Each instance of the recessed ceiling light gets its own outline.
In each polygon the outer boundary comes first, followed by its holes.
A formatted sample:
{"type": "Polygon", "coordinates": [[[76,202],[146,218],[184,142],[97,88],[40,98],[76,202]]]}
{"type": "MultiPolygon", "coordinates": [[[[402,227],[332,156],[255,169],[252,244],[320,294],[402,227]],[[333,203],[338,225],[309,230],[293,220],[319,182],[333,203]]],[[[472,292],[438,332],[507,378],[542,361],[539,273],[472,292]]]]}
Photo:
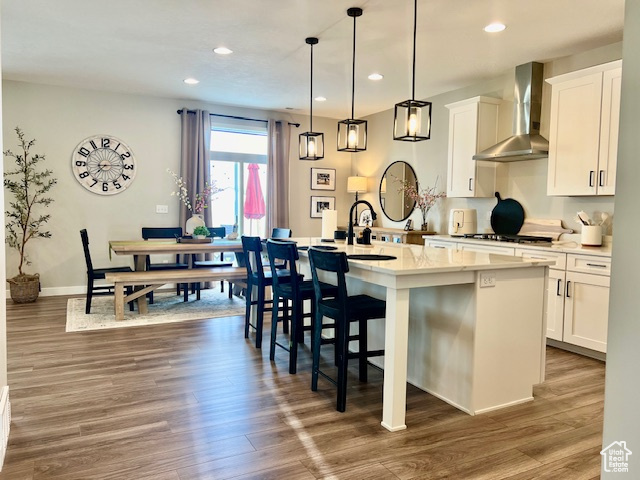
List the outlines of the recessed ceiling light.
{"type": "Polygon", "coordinates": [[[317,96],[319,97],[315,97],[315,101],[319,102],[323,102],[327,100],[326,97],[322,96],[317,96]]]}
{"type": "Polygon", "coordinates": [[[368,79],[376,81],[383,79],[383,75],[378,73],[373,73],[368,76],[368,79]]]}
{"type": "Polygon", "coordinates": [[[483,31],[490,33],[495,33],[500,32],[506,29],[505,25],[501,23],[493,23],[484,27],[483,31]]]}
{"type": "Polygon", "coordinates": [[[233,53],[232,50],[229,49],[225,47],[218,47],[213,49],[214,53],[222,55],[227,55],[233,53]]]}
{"type": "Polygon", "coordinates": [[[187,78],[183,80],[184,83],[190,85],[195,85],[199,83],[199,80],[198,80],[194,78],[187,78]]]}

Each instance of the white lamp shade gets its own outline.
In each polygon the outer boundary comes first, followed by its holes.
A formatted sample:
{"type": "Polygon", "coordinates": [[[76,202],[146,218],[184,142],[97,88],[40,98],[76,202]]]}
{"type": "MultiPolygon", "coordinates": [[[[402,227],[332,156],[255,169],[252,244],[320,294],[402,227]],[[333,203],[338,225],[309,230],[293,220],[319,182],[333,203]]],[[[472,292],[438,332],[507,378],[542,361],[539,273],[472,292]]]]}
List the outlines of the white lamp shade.
{"type": "Polygon", "coordinates": [[[355,176],[349,176],[347,184],[347,193],[364,193],[368,191],[367,184],[367,177],[355,176]]]}

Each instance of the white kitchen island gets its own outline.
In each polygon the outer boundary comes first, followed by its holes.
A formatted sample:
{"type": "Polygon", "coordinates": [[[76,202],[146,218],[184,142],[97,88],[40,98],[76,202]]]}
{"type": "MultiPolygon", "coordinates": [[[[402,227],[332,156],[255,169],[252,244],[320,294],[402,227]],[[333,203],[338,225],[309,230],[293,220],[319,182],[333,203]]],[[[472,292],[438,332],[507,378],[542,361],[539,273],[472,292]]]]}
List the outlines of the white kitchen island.
{"type": "MultiPolygon", "coordinates": [[[[349,260],[349,294],[364,292],[387,300],[386,317],[378,328],[370,328],[371,345],[374,349],[376,340],[384,343],[385,354],[383,362],[384,374],[382,425],[390,431],[405,430],[406,394],[406,381],[472,415],[532,400],[532,387],[543,380],[545,352],[544,348],[545,332],[543,313],[545,270],[551,261],[465,251],[436,249],[428,247],[374,242],[373,247],[366,247],[324,243],[338,247],[338,251],[392,255],[398,259],[385,261],[349,260]]],[[[320,244],[319,239],[295,238],[299,246],[320,244]]],[[[305,252],[301,251],[301,269],[307,268],[305,252]]]]}

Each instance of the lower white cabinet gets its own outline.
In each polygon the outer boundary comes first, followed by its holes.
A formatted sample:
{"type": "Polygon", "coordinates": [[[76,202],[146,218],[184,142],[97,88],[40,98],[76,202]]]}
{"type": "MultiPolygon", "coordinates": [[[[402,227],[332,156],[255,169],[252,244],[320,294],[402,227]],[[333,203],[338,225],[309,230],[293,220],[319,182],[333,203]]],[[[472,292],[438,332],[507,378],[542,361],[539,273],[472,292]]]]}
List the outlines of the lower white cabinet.
{"type": "Polygon", "coordinates": [[[610,276],[571,272],[566,272],[563,341],[601,352],[606,353],[607,339],[609,297],[610,276]]]}
{"type": "Polygon", "coordinates": [[[510,247],[469,243],[461,240],[425,239],[425,245],[432,247],[484,252],[541,259],[553,259],[556,264],[549,266],[544,308],[546,323],[546,338],[606,353],[608,318],[610,274],[611,259],[608,257],[548,251],[534,248],[510,247]]]}

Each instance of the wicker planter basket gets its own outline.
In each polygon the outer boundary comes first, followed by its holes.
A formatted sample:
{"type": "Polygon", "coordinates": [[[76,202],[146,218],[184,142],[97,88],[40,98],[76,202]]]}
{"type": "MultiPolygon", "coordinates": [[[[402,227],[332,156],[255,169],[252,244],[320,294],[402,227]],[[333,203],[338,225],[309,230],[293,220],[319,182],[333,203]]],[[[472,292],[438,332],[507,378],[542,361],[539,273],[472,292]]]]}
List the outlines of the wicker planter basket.
{"type": "Polygon", "coordinates": [[[28,303],[35,302],[39,295],[40,287],[39,274],[32,275],[22,274],[6,280],[10,286],[10,296],[15,303],[28,303]]]}

